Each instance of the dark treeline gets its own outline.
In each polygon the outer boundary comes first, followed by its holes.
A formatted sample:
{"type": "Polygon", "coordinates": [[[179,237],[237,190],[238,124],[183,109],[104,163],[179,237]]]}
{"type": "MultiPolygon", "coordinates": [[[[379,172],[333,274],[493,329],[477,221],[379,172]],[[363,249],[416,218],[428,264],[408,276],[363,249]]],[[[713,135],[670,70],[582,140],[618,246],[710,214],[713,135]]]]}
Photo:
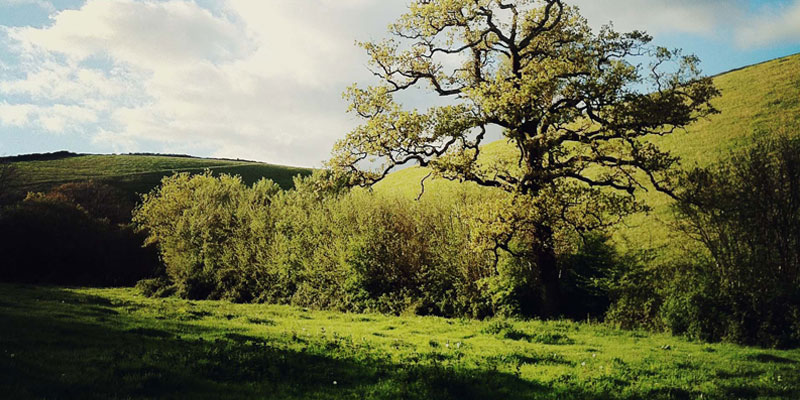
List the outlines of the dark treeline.
{"type": "Polygon", "coordinates": [[[5,163],[29,161],[49,161],[82,156],[79,154],[63,150],[61,151],[46,153],[34,153],[14,156],[0,157],[0,163],[5,163]]]}
{"type": "Polygon", "coordinates": [[[134,204],[123,194],[111,186],[94,182],[82,182],[61,185],[46,193],[29,193],[23,200],[4,207],[0,210],[0,251],[3,261],[0,271],[0,281],[42,284],[55,284],[81,286],[121,286],[132,285],[142,279],[158,275],[161,268],[156,249],[142,247],[144,235],[135,232],[130,223],[130,214],[134,204]]]}

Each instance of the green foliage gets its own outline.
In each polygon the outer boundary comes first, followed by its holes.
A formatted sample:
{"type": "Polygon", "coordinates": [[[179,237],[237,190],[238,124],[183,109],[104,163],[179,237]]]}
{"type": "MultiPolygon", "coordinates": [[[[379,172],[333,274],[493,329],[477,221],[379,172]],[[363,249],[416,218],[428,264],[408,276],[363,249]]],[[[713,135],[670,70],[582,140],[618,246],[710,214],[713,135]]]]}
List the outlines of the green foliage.
{"type": "Polygon", "coordinates": [[[710,80],[699,77],[698,58],[650,45],[651,37],[641,32],[618,33],[608,26],[594,33],[577,9],[559,0],[495,2],[490,0],[470,1],[415,1],[390,29],[393,39],[361,44],[370,57],[373,73],[381,79],[380,85],[367,88],[352,87],[346,92],[352,111],[365,119],[365,123],[348,134],[334,149],[333,166],[353,171],[359,183],[371,184],[383,178],[394,166],[414,163],[429,166],[439,175],[536,196],[550,185],[574,182],[631,191],[638,186],[634,172],[645,171],[656,184],[665,184],[675,159],[653,144],[640,140],[650,134],[668,134],[714,112],[708,101],[718,93],[710,80]],[[479,148],[490,125],[500,128],[514,148],[514,158],[487,164],[478,162],[479,148]],[[395,100],[394,93],[428,85],[435,96],[451,98],[455,104],[431,107],[426,110],[406,110],[395,100]],[[384,163],[378,171],[365,168],[362,162],[371,157],[384,163]],[[447,66],[438,53],[447,54],[455,67],[447,66]],[[649,68],[630,60],[635,56],[643,57],[649,68]],[[636,85],[654,89],[650,94],[636,85]]]}
{"type": "Polygon", "coordinates": [[[643,251],[615,257],[618,261],[605,277],[596,280],[597,286],[608,292],[613,303],[606,316],[608,320],[626,328],[664,329],[704,341],[726,341],[771,347],[796,346],[800,341],[800,292],[798,244],[800,240],[800,155],[800,140],[793,136],[777,135],[769,141],[761,141],[749,149],[735,153],[728,161],[713,166],[689,170],[682,181],[680,200],[676,205],[677,227],[687,243],[681,260],[659,259],[656,251],[643,251]]]}
{"type": "Polygon", "coordinates": [[[205,298],[292,304],[324,309],[477,317],[496,315],[535,315],[544,297],[541,280],[537,277],[534,259],[527,255],[526,243],[511,242],[510,252],[501,252],[483,237],[504,232],[495,230],[483,220],[485,215],[497,212],[493,204],[465,192],[446,201],[413,201],[378,195],[362,190],[347,190],[333,173],[320,171],[309,178],[297,178],[294,190],[282,191],[267,181],[248,188],[237,177],[181,174],[165,179],[161,187],[143,198],[143,204],[135,211],[134,220],[140,229],[148,233],[148,242],[159,246],[169,280],[175,284],[179,295],[190,298],[205,298]]]}
{"type": "Polygon", "coordinates": [[[585,235],[579,243],[577,251],[565,255],[560,259],[561,288],[563,303],[561,307],[565,316],[578,320],[587,319],[602,319],[610,305],[609,292],[599,288],[597,282],[609,276],[612,270],[619,267],[618,264],[623,261],[610,242],[608,236],[596,232],[585,235]]]}
{"type": "Polygon", "coordinates": [[[126,224],[130,223],[132,209],[134,208],[134,203],[128,199],[124,193],[113,186],[93,181],[89,181],[65,183],[50,190],[46,195],[47,197],[63,199],[65,201],[70,202],[83,209],[91,216],[98,219],[105,219],[114,224],[126,224]]]}
{"type": "Polygon", "coordinates": [[[0,212],[0,252],[3,256],[3,261],[0,265],[0,281],[9,282],[41,283],[88,286],[118,286],[133,285],[136,281],[155,275],[160,267],[154,249],[141,247],[142,238],[127,227],[114,225],[107,219],[99,219],[91,215],[83,208],[61,194],[29,194],[27,198],[18,204],[7,207],[0,212]]]}
{"type": "MultiPolygon", "coordinates": [[[[708,166],[727,158],[730,152],[749,148],[757,138],[769,139],[772,133],[785,129],[786,133],[800,132],[800,84],[800,55],[793,55],[714,76],[712,80],[722,95],[711,100],[712,105],[721,112],[702,119],[670,135],[648,138],[672,154],[681,158],[683,167],[708,166]]],[[[671,208],[673,199],[645,184],[649,191],[637,190],[637,196],[650,207],[650,212],[631,215],[614,231],[614,241],[620,251],[630,250],[653,249],[658,252],[658,258],[683,258],[682,249],[689,241],[686,237],[672,233],[668,226],[675,220],[671,208]]],[[[416,198],[420,193],[420,180],[431,172],[430,168],[412,167],[392,173],[375,185],[375,192],[383,194],[391,194],[407,198],[416,198]]],[[[481,146],[479,163],[484,165],[516,163],[515,147],[504,139],[481,146]]],[[[466,185],[470,190],[479,191],[478,185],[431,178],[425,181],[424,197],[446,197],[466,185]]]]}
{"type": "Polygon", "coordinates": [[[578,298],[589,302],[590,306],[582,308],[597,312],[607,305],[607,310],[604,315],[605,321],[624,329],[647,329],[657,331],[665,329],[660,314],[663,302],[663,289],[679,283],[672,280],[672,272],[669,267],[657,262],[655,251],[643,250],[620,252],[614,247],[607,237],[599,236],[591,236],[584,244],[580,252],[569,258],[572,273],[568,271],[568,280],[575,280],[580,283],[570,286],[577,289],[578,298]]]}
{"type": "Polygon", "coordinates": [[[527,282],[537,281],[541,290],[536,315],[551,317],[558,315],[563,298],[557,260],[564,235],[574,235],[608,225],[643,208],[632,195],[647,181],[660,191],[673,191],[678,159],[647,138],[668,135],[716,112],[710,101],[719,94],[711,79],[701,77],[698,58],[649,44],[653,38],[642,32],[616,33],[610,25],[593,32],[577,8],[559,0],[498,2],[491,0],[436,0],[411,2],[408,10],[389,29],[394,39],[360,44],[369,55],[373,74],[379,78],[379,85],[362,88],[354,85],[344,94],[351,104],[350,110],[365,121],[336,144],[329,164],[335,171],[348,171],[351,183],[370,187],[399,166],[429,167],[433,176],[473,183],[509,194],[488,208],[474,231],[485,247],[506,252],[523,262],[514,265],[528,271],[527,282]],[[396,93],[427,86],[433,96],[447,98],[445,105],[433,105],[424,109],[407,109],[397,102],[396,93]],[[510,150],[508,158],[481,157],[481,147],[490,129],[501,130],[510,150]]]}
{"type": "Polygon", "coordinates": [[[173,296],[176,292],[176,286],[167,278],[162,276],[148,279],[143,279],[136,283],[135,288],[145,296],[150,297],[160,297],[158,298],[173,296]]]}
{"type": "MultiPolygon", "coordinates": [[[[250,188],[243,184],[241,178],[224,175],[217,179],[208,172],[201,175],[178,174],[164,180],[162,185],[155,191],[143,197],[143,203],[135,211],[134,220],[148,235],[146,244],[158,243],[168,276],[175,283],[180,294],[189,298],[218,298],[239,301],[251,300],[258,282],[254,276],[250,249],[241,247],[248,244],[248,238],[265,223],[269,226],[269,205],[273,196],[279,191],[278,186],[270,181],[260,181],[250,188]]],[[[255,240],[269,240],[259,230],[255,240]]]]}
{"type": "Polygon", "coordinates": [[[699,262],[696,267],[682,271],[681,278],[695,284],[676,286],[667,305],[667,318],[673,330],[711,339],[725,338],[739,342],[766,345],[792,345],[800,343],[800,319],[800,220],[800,139],[776,136],[734,156],[722,165],[690,171],[685,180],[685,191],[676,208],[681,218],[681,228],[707,251],[707,262],[699,262]]]}

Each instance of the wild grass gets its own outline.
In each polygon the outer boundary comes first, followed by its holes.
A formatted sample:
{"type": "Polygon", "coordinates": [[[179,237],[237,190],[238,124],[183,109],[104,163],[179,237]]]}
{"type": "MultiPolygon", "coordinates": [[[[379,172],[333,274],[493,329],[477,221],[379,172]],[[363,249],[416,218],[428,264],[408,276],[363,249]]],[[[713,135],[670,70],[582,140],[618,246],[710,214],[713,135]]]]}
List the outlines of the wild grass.
{"type": "Polygon", "coordinates": [[[178,172],[200,173],[207,169],[216,174],[240,175],[246,183],[250,184],[262,178],[270,178],[284,188],[291,188],[293,176],[310,174],[311,169],[282,166],[256,162],[199,158],[141,155],[83,155],[52,160],[38,161],[25,161],[15,163],[19,171],[22,190],[32,191],[45,190],[63,183],[78,181],[95,180],[110,184],[131,193],[146,193],[159,184],[162,178],[178,172]]]}
{"type": "Polygon", "coordinates": [[[800,351],[763,350],[726,344],[702,344],[667,335],[621,330],[599,324],[561,321],[455,320],[430,317],[401,317],[323,312],[286,306],[233,304],[223,302],[144,298],[131,289],[85,289],[0,285],[0,393],[7,398],[142,399],[146,398],[405,399],[777,399],[800,398],[800,351]]]}

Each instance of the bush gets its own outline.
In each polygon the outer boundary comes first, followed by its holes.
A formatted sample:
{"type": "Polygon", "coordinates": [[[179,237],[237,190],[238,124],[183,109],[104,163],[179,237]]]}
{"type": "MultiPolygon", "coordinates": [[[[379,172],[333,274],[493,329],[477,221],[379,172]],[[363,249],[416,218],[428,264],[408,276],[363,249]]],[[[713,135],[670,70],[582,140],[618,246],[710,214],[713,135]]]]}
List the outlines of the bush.
{"type": "Polygon", "coordinates": [[[170,280],[162,276],[157,278],[145,279],[138,281],[135,286],[144,296],[151,297],[168,297],[174,295],[176,292],[176,287],[170,280]]]}
{"type": "Polygon", "coordinates": [[[254,275],[254,258],[258,255],[253,250],[250,238],[264,242],[269,240],[261,226],[269,225],[269,206],[272,196],[280,190],[272,181],[260,181],[250,188],[243,184],[240,178],[224,175],[217,179],[207,172],[201,175],[178,174],[164,180],[162,185],[152,193],[144,196],[142,204],[135,211],[133,219],[139,230],[147,232],[147,244],[158,243],[167,274],[181,296],[193,299],[226,299],[234,301],[250,301],[260,285],[269,283],[259,282],[260,276],[254,275]]]}
{"type": "Polygon", "coordinates": [[[482,205],[477,197],[464,194],[446,202],[441,199],[414,201],[381,196],[362,190],[346,190],[326,172],[318,172],[313,177],[296,178],[294,190],[281,191],[271,182],[261,182],[250,189],[235,177],[179,174],[164,180],[161,187],[144,197],[144,203],[134,212],[134,220],[140,230],[148,233],[148,243],[158,243],[169,280],[174,283],[178,294],[185,297],[296,304],[309,307],[361,312],[365,311],[478,317],[525,314],[541,293],[530,261],[495,252],[474,244],[470,214],[482,205]]]}
{"type": "Polygon", "coordinates": [[[40,194],[30,194],[25,200],[16,205],[5,208],[0,214],[0,252],[3,256],[3,262],[0,268],[0,281],[10,282],[59,284],[81,286],[123,286],[132,285],[139,280],[156,275],[160,265],[154,249],[141,248],[143,237],[129,228],[112,225],[106,220],[97,220],[80,207],[71,202],[57,196],[48,196],[40,194]]]}
{"type": "Polygon", "coordinates": [[[132,210],[134,207],[134,202],[127,198],[123,192],[116,188],[110,185],[90,180],[91,181],[74,182],[63,184],[52,189],[45,195],[48,197],[58,198],[72,203],[80,207],[93,217],[99,219],[105,219],[114,224],[126,224],[130,223],[132,210]]]}
{"type": "MultiPolygon", "coordinates": [[[[360,189],[348,190],[329,172],[319,171],[310,177],[296,178],[294,190],[282,191],[266,180],[248,188],[237,177],[179,174],[165,179],[133,213],[138,229],[148,233],[148,243],[158,244],[169,281],[174,284],[178,295],[195,299],[225,299],[234,301],[279,303],[343,311],[473,317],[535,315],[544,297],[535,260],[523,245],[511,242],[514,253],[500,251],[480,238],[475,228],[481,221],[474,217],[487,207],[485,193],[464,191],[448,198],[431,198],[415,201],[379,195],[360,189]]],[[[587,311],[578,303],[584,299],[595,301],[590,312],[601,313],[604,303],[599,294],[575,289],[572,308],[583,317],[587,311]]],[[[578,283],[577,273],[589,276],[596,260],[586,256],[581,263],[563,264],[573,278],[565,283],[565,288],[578,283]]],[[[142,290],[153,293],[152,283],[145,283],[142,290]]]]}
{"type": "Polygon", "coordinates": [[[571,286],[578,296],[574,309],[589,313],[589,318],[600,314],[608,322],[624,329],[638,329],[663,330],[664,326],[660,314],[664,300],[664,290],[674,284],[671,279],[673,266],[669,263],[657,262],[656,251],[631,250],[621,253],[609,243],[607,237],[594,235],[589,237],[578,253],[568,259],[574,272],[568,272],[577,283],[571,286]]]}
{"type": "Polygon", "coordinates": [[[562,257],[560,269],[562,275],[561,288],[563,299],[562,308],[565,316],[574,319],[602,319],[610,305],[609,292],[598,286],[598,281],[607,277],[623,260],[609,242],[609,236],[597,233],[585,235],[576,252],[562,257]]]}
{"type": "Polygon", "coordinates": [[[321,197],[315,189],[317,177],[297,180],[295,190],[276,195],[271,206],[274,217],[274,232],[261,232],[260,237],[271,236],[271,241],[257,263],[264,276],[270,275],[274,287],[261,288],[258,300],[284,302],[310,307],[354,311],[371,311],[375,312],[482,316],[491,313],[477,282],[492,271],[486,254],[470,250],[463,235],[464,226],[452,209],[435,204],[405,201],[378,196],[361,190],[330,193],[321,197]]]}
{"type": "Polygon", "coordinates": [[[680,217],[682,230],[701,245],[707,261],[679,271],[678,278],[684,283],[674,286],[665,305],[664,318],[673,331],[712,340],[725,339],[741,343],[771,346],[786,346],[800,344],[800,263],[800,139],[778,137],[771,141],[760,143],[716,167],[696,169],[688,173],[684,181],[685,190],[676,208],[680,217]]]}

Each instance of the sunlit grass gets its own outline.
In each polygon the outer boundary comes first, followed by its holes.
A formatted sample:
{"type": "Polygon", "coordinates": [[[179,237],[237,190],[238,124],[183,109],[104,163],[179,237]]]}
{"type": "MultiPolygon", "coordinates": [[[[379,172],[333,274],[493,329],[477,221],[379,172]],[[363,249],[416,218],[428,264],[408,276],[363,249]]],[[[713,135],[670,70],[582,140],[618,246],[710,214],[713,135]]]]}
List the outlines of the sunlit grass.
{"type": "Polygon", "coordinates": [[[91,179],[108,183],[130,192],[143,193],[147,192],[159,184],[162,178],[178,172],[200,173],[208,168],[216,174],[240,175],[246,183],[252,183],[263,177],[271,179],[283,187],[289,189],[292,185],[292,178],[297,175],[310,173],[310,169],[290,167],[245,161],[179,157],[134,155],[85,155],[54,160],[17,162],[22,188],[28,190],[44,190],[62,183],[87,180],[91,179]]]}
{"type": "Polygon", "coordinates": [[[663,399],[798,398],[800,391],[800,351],[761,350],[725,344],[704,344],[662,334],[624,331],[598,324],[557,321],[454,320],[431,317],[399,317],[314,311],[287,306],[230,304],[223,302],[143,298],[132,289],[67,289],[0,285],[0,392],[8,398],[349,398],[560,399],[663,399]]]}

